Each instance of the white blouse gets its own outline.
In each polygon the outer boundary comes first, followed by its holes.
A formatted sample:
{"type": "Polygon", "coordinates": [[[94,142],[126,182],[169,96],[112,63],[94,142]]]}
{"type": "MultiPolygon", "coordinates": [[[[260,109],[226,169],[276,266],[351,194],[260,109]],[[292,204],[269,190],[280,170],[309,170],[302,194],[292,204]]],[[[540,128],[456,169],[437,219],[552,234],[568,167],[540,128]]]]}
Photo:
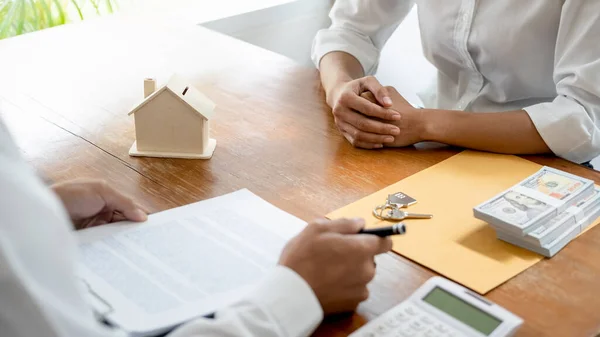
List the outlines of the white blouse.
{"type": "Polygon", "coordinates": [[[313,59],[317,66],[324,55],[332,51],[344,51],[358,58],[367,74],[373,74],[377,68],[380,52],[389,37],[411,9],[417,3],[424,55],[438,70],[436,99],[433,108],[485,112],[493,112],[523,109],[527,112],[544,141],[556,155],[577,163],[586,162],[600,155],[600,132],[598,119],[600,115],[600,0],[416,0],[337,0],[330,14],[332,26],[317,33],[313,46],[313,59]]]}

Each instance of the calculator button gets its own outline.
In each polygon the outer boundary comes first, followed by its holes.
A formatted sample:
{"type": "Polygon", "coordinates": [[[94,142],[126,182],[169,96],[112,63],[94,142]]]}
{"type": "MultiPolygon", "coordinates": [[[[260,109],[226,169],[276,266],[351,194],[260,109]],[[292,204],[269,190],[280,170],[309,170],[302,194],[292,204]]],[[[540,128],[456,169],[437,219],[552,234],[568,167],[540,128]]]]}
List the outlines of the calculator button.
{"type": "Polygon", "coordinates": [[[408,307],[405,309],[405,313],[406,313],[411,316],[414,316],[418,314],[414,307],[408,307]]]}
{"type": "Polygon", "coordinates": [[[430,325],[434,323],[434,322],[430,317],[426,316],[422,316],[420,320],[421,320],[421,322],[427,325],[430,325]]]}
{"type": "Polygon", "coordinates": [[[382,324],[382,325],[377,326],[377,328],[375,330],[378,334],[383,335],[390,331],[390,328],[387,326],[382,324]]]}
{"type": "Polygon", "coordinates": [[[414,337],[416,336],[416,332],[413,330],[409,328],[410,329],[407,329],[400,331],[399,336],[404,337],[414,337]]]}
{"type": "Polygon", "coordinates": [[[441,337],[441,336],[432,330],[431,329],[426,331],[425,331],[422,336],[425,337],[441,337]]]}
{"type": "Polygon", "coordinates": [[[399,311],[394,317],[395,317],[395,319],[401,322],[406,322],[404,321],[410,320],[410,316],[409,318],[404,312],[399,311]]]}
{"type": "Polygon", "coordinates": [[[436,330],[441,333],[445,333],[450,332],[448,328],[445,326],[441,324],[437,324],[435,327],[436,330]]]}
{"type": "Polygon", "coordinates": [[[390,318],[385,321],[387,322],[385,322],[388,327],[393,328],[397,327],[401,324],[398,319],[390,318]]]}
{"type": "Polygon", "coordinates": [[[410,327],[414,329],[416,331],[422,331],[426,329],[427,327],[427,326],[420,322],[415,320],[416,321],[414,321],[410,323],[410,327]]]}

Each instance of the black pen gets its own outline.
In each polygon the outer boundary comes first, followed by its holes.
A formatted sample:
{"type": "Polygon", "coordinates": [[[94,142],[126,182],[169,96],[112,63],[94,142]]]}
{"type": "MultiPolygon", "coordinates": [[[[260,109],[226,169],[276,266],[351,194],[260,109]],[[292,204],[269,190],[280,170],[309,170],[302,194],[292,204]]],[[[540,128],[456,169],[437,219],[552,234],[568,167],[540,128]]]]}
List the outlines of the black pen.
{"type": "Polygon", "coordinates": [[[368,234],[375,235],[381,237],[385,237],[393,235],[401,235],[406,233],[406,228],[404,224],[403,223],[399,223],[388,227],[375,228],[369,229],[362,229],[357,233],[360,234],[368,234]]]}

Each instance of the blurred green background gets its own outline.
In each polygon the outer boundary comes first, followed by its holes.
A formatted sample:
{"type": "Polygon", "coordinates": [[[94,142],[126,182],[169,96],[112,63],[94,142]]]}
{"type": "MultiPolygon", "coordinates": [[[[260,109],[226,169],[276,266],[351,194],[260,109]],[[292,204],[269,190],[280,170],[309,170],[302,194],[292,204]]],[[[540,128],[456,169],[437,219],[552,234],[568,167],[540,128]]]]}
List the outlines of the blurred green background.
{"type": "Polygon", "coordinates": [[[78,21],[91,17],[115,12],[118,8],[119,0],[0,0],[0,39],[14,36],[59,25],[71,22],[78,21]]]}

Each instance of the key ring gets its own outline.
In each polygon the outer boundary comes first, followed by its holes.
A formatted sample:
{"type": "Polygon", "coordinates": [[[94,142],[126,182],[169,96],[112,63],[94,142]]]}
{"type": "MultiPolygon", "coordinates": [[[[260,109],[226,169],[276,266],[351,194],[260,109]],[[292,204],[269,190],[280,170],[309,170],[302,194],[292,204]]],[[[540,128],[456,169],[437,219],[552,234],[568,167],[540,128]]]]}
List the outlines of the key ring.
{"type": "Polygon", "coordinates": [[[394,209],[398,209],[396,205],[387,203],[383,205],[379,205],[374,208],[372,212],[375,217],[381,220],[393,220],[393,217],[386,215],[385,216],[383,212],[386,210],[390,210],[390,214],[394,209]]]}
{"type": "Polygon", "coordinates": [[[405,219],[430,219],[434,216],[431,214],[426,214],[410,213],[402,210],[395,204],[391,203],[387,203],[384,205],[379,205],[373,209],[373,215],[377,218],[381,220],[385,220],[393,222],[399,222],[405,219]],[[383,212],[387,210],[387,214],[383,212]]]}

